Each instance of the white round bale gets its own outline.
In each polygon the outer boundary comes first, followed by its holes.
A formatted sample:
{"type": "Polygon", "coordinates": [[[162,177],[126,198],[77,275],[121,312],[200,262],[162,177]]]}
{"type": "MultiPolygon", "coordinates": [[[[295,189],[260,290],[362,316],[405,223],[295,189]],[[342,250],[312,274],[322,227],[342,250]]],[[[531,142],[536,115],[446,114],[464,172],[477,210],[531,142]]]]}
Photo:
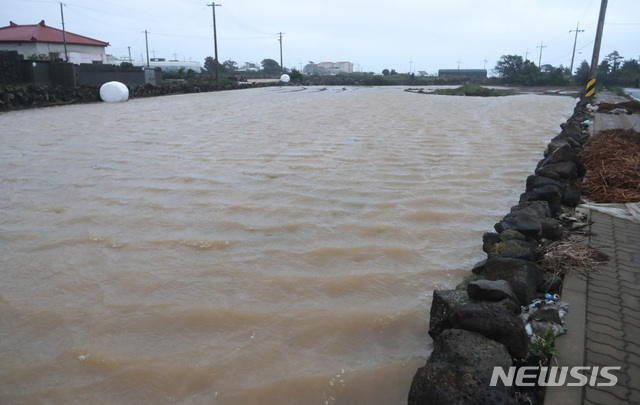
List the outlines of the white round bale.
{"type": "Polygon", "coordinates": [[[283,74],[280,79],[280,81],[284,82],[285,83],[289,82],[290,80],[290,76],[286,74],[283,74]]]}
{"type": "Polygon", "coordinates": [[[102,100],[106,102],[120,102],[127,101],[129,97],[129,91],[126,85],[120,82],[115,81],[111,81],[103,84],[100,89],[99,93],[102,100]]]}

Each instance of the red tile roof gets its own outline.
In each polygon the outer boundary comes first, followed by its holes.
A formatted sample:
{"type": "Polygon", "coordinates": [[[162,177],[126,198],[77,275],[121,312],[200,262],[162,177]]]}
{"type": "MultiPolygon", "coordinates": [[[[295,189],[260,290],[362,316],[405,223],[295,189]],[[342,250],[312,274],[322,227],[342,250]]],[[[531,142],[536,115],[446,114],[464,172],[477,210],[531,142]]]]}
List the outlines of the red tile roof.
{"type": "MultiPolygon", "coordinates": [[[[59,29],[47,26],[43,19],[40,23],[32,25],[18,25],[11,21],[9,26],[0,27],[0,42],[36,42],[63,43],[63,32],[59,29]]],[[[66,31],[65,34],[67,44],[75,44],[101,46],[106,47],[109,43],[76,34],[66,31]]]]}

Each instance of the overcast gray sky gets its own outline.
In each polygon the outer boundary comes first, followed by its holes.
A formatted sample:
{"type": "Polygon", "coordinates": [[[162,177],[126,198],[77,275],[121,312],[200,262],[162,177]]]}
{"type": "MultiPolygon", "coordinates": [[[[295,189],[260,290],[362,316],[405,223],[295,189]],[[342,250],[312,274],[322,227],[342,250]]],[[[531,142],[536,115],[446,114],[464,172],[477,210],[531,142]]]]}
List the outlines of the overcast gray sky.
{"type": "MultiPolygon", "coordinates": [[[[400,72],[419,71],[435,74],[442,68],[492,69],[502,55],[520,55],[538,63],[542,49],[541,64],[570,66],[576,26],[579,21],[581,32],[578,36],[575,67],[583,60],[591,60],[601,0],[396,0],[392,1],[370,0],[216,0],[216,17],[218,52],[221,62],[230,59],[241,65],[245,62],[259,62],[266,58],[280,61],[278,33],[283,32],[283,63],[285,67],[301,69],[308,61],[351,61],[358,71],[380,72],[386,68],[400,72]]],[[[203,62],[205,57],[214,55],[211,1],[190,0],[64,0],[65,30],[111,43],[106,52],[118,57],[128,57],[128,46],[134,60],[141,60],[146,53],[144,29],[148,31],[150,56],[203,62]]],[[[616,49],[625,59],[640,59],[640,2],[636,0],[609,0],[600,59],[616,49]]],[[[9,25],[9,20],[19,24],[35,24],[44,19],[49,26],[61,28],[60,2],[44,0],[0,0],[0,26],[9,25]]]]}

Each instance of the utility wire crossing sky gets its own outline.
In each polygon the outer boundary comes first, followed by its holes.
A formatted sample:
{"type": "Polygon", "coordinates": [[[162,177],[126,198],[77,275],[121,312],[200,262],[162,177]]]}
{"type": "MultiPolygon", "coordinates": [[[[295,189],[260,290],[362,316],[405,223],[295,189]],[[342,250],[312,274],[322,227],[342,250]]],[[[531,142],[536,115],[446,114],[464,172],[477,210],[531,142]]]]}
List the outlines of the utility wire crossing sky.
{"type": "MultiPolygon", "coordinates": [[[[352,0],[307,0],[295,2],[288,0],[219,0],[215,9],[218,53],[221,62],[233,59],[240,67],[246,62],[260,63],[264,59],[280,60],[279,33],[282,33],[283,66],[300,69],[309,63],[351,61],[356,71],[380,73],[384,69],[394,69],[401,74],[406,72],[437,74],[438,69],[493,69],[502,55],[519,55],[537,64],[569,67],[578,26],[574,71],[582,60],[591,61],[600,5],[600,0],[490,0],[482,2],[475,0],[432,1],[410,0],[360,2],[352,0]]],[[[123,59],[147,60],[144,31],[148,31],[150,57],[204,62],[205,57],[214,55],[213,24],[211,1],[189,0],[63,0],[66,31],[108,42],[107,53],[123,59]]],[[[615,50],[626,59],[640,59],[640,5],[637,0],[609,0],[599,60],[615,50]]],[[[60,2],[45,0],[0,0],[0,26],[8,26],[10,20],[18,24],[36,24],[43,19],[50,26],[62,29],[60,2]]]]}

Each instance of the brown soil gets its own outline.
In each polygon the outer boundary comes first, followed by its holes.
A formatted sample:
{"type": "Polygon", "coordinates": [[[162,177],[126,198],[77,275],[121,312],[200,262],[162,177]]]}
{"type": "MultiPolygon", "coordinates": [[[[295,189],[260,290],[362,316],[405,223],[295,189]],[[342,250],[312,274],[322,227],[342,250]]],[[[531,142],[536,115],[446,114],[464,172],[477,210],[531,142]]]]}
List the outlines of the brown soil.
{"type": "Polygon", "coordinates": [[[634,100],[614,104],[610,103],[598,103],[598,112],[603,113],[607,113],[614,110],[618,108],[622,108],[626,110],[630,113],[640,113],[640,101],[634,100]]]}

